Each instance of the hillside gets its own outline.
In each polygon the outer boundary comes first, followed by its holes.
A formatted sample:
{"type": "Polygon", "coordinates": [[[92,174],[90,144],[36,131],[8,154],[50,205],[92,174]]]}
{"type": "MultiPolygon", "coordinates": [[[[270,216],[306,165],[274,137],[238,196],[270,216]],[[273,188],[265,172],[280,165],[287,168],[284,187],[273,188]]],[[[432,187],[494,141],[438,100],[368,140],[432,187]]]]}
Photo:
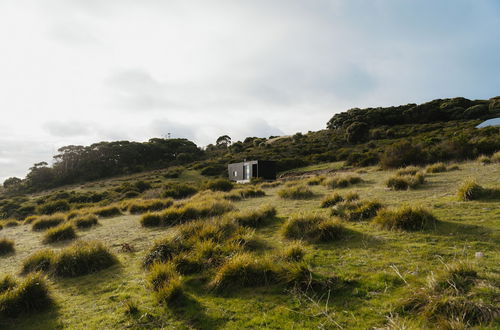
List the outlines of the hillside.
{"type": "MultiPolygon", "coordinates": [[[[173,187],[181,183],[194,185],[201,177],[198,171],[185,171],[177,178],[165,178],[166,171],[157,171],[69,188],[65,194],[93,194],[122,189],[139,180],[151,182],[153,186],[136,198],[128,198],[85,204],[70,204],[72,210],[60,215],[65,223],[76,225],[77,216],[69,214],[100,214],[97,225],[86,229],[76,229],[76,240],[101,242],[117,261],[87,275],[85,266],[70,276],[55,266],[43,272],[52,303],[49,308],[30,308],[13,318],[5,315],[6,298],[0,295],[0,326],[7,329],[98,328],[261,328],[350,328],[393,327],[424,328],[434,326],[434,319],[443,327],[469,324],[490,327],[500,326],[498,320],[500,280],[498,247],[500,242],[499,230],[500,164],[474,161],[448,165],[448,171],[434,173],[429,168],[423,184],[411,190],[387,190],[386,182],[396,171],[368,167],[352,170],[340,170],[336,162],[321,168],[334,171],[325,176],[306,175],[315,168],[297,169],[296,173],[307,173],[287,183],[263,184],[254,188],[265,192],[265,196],[236,198],[238,192],[250,186],[235,187],[228,193],[206,191],[170,206],[164,212],[183,210],[183,203],[195,208],[206,202],[215,215],[233,208],[239,211],[222,217],[227,221],[234,221],[236,232],[225,238],[211,234],[218,217],[193,220],[188,216],[160,226],[143,221],[149,216],[130,213],[130,205],[145,205],[143,199],[162,198],[165,185],[173,187]],[[285,238],[283,229],[293,217],[319,217],[326,220],[336,207],[320,208],[321,201],[333,192],[356,192],[361,201],[377,201],[386,209],[398,208],[405,204],[422,206],[438,219],[431,226],[414,230],[388,230],[374,223],[370,215],[357,220],[344,214],[340,216],[340,232],[336,224],[323,239],[306,236],[290,250],[292,239],[285,238]],[[181,275],[179,293],[167,299],[157,294],[151,286],[151,269],[143,268],[144,261],[159,255],[151,253],[155,241],[166,244],[187,230],[200,239],[185,252],[174,252],[172,261],[168,261],[181,275]],[[489,189],[489,194],[472,201],[458,200],[457,189],[467,176],[475,178],[478,184],[489,189]],[[407,309],[403,308],[420,291],[429,304],[445,304],[435,310],[423,308],[407,309]],[[286,199],[279,196],[281,189],[289,190],[302,185],[314,194],[303,199],[286,199]],[[362,181],[343,188],[331,188],[331,177],[359,176],[362,181]],[[436,289],[432,278],[449,281],[461,290],[436,289]],[[259,211],[262,205],[268,205],[278,212],[257,218],[251,212],[259,211]],[[256,260],[256,264],[248,269],[234,261],[247,255],[256,260]],[[452,273],[457,262],[473,269],[467,273],[452,273]],[[101,212],[105,204],[119,208],[116,214],[101,212]],[[231,278],[226,272],[231,262],[239,268],[231,278]],[[234,236],[238,244],[232,245],[227,242],[234,236]],[[460,299],[468,299],[464,305],[460,299]]],[[[21,280],[27,275],[19,275],[28,257],[47,248],[57,252],[72,246],[75,238],[44,244],[45,231],[32,231],[37,219],[30,218],[16,225],[4,220],[0,236],[13,241],[15,250],[0,257],[2,275],[12,275],[21,280]]],[[[46,204],[51,200],[72,199],[62,192],[53,192],[41,198],[46,204]]],[[[51,262],[63,262],[56,258],[51,262]]]]}

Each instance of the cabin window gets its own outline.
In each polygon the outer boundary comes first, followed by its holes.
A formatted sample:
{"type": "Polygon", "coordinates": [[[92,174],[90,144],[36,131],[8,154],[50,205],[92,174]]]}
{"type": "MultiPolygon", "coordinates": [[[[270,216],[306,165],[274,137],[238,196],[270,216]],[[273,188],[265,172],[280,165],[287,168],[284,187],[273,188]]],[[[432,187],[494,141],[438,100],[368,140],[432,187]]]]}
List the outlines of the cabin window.
{"type": "Polygon", "coordinates": [[[238,173],[237,175],[237,171],[233,171],[233,177],[237,177],[238,173]]]}

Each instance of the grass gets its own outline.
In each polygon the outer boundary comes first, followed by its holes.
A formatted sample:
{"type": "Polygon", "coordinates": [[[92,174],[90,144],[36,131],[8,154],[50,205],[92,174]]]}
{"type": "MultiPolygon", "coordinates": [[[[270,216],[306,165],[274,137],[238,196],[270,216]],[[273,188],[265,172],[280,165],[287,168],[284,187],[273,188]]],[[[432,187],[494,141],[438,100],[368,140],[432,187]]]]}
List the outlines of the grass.
{"type": "Polygon", "coordinates": [[[192,186],[184,184],[177,184],[173,185],[167,186],[162,195],[165,198],[181,199],[189,197],[197,193],[198,189],[192,186]]]}
{"type": "Polygon", "coordinates": [[[494,153],[491,157],[491,159],[490,157],[492,163],[500,163],[500,151],[498,151],[494,153]]]}
{"type": "Polygon", "coordinates": [[[5,238],[1,238],[3,239],[0,239],[0,256],[3,256],[14,252],[15,250],[14,245],[14,241],[5,238]]]}
{"type": "Polygon", "coordinates": [[[349,201],[345,201],[334,206],[331,211],[331,216],[338,216],[344,220],[349,221],[361,221],[370,219],[376,216],[377,212],[384,206],[380,202],[376,201],[361,201],[357,202],[349,201]]]}
{"type": "Polygon", "coordinates": [[[315,215],[297,214],[290,217],[283,225],[281,231],[284,238],[296,240],[306,240],[314,242],[325,242],[337,240],[343,236],[345,232],[344,228],[338,220],[315,215]]]}
{"type": "Polygon", "coordinates": [[[24,279],[23,281],[12,286],[0,293],[0,316],[7,317],[16,317],[22,314],[31,314],[45,310],[53,304],[45,278],[38,274],[33,274],[24,279]]]}
{"type": "Polygon", "coordinates": [[[51,268],[54,262],[56,255],[54,251],[49,249],[42,249],[44,250],[39,250],[34,253],[28,257],[24,261],[23,259],[21,274],[27,274],[33,272],[48,272],[51,268]]]}
{"type": "Polygon", "coordinates": [[[430,212],[422,207],[405,205],[407,206],[402,206],[392,209],[381,209],[377,214],[373,221],[375,224],[384,229],[391,230],[398,230],[415,231],[435,228],[437,221],[436,217],[430,212]]]}
{"type": "Polygon", "coordinates": [[[300,241],[293,241],[285,247],[283,249],[280,254],[281,258],[286,261],[291,262],[298,262],[303,260],[306,253],[305,248],[302,242],[300,241]]]}
{"type": "MultiPolygon", "coordinates": [[[[398,191],[386,190],[385,181],[395,172],[381,171],[374,167],[364,168],[363,184],[352,186],[348,190],[358,193],[362,200],[377,200],[391,210],[403,204],[424,204],[440,221],[434,230],[414,231],[390,231],[362,222],[345,222],[346,234],[344,239],[311,244],[304,239],[305,263],[284,261],[282,251],[296,240],[283,239],[280,230],[283,222],[295,213],[314,213],[327,219],[331,210],[319,208],[320,200],[332,191],[322,185],[308,186],[315,194],[314,198],[303,200],[283,200],[276,194],[280,187],[264,187],[265,196],[239,200],[233,204],[239,211],[250,211],[268,203],[277,209],[279,218],[265,226],[240,232],[241,227],[233,223],[215,225],[220,219],[210,218],[189,221],[179,226],[150,229],[138,227],[140,216],[128,213],[108,219],[92,230],[77,232],[81,239],[103,241],[114,253],[122,243],[131,243],[136,251],[132,253],[117,253],[121,265],[73,278],[51,277],[51,288],[58,305],[39,314],[25,315],[9,322],[0,317],[0,328],[22,329],[147,327],[206,328],[338,328],[337,324],[344,328],[386,328],[390,321],[411,329],[434,328],[450,324],[445,312],[430,313],[453,305],[450,315],[458,316],[465,296],[471,302],[465,310],[469,316],[476,310],[485,315],[481,324],[468,326],[487,329],[500,327],[497,320],[488,320],[488,312],[498,296],[498,220],[499,215],[495,199],[485,198],[471,202],[459,202],[454,194],[465,177],[476,177],[479,185],[492,189],[500,188],[499,182],[490,179],[500,176],[499,169],[493,165],[481,166],[476,162],[462,162],[459,170],[429,175],[421,189],[398,191]],[[168,238],[183,242],[181,248],[171,259],[176,266],[193,267],[191,272],[182,275],[181,285],[185,296],[179,305],[166,307],[146,284],[147,271],[141,265],[156,241],[168,238]],[[215,290],[208,288],[221,266],[233,256],[245,252],[258,260],[270,258],[278,269],[278,280],[264,285],[215,290]],[[399,312],[394,307],[423,289],[430,290],[426,278],[439,275],[446,265],[460,259],[471,260],[478,274],[469,291],[463,294],[431,292],[435,302],[424,309],[410,309],[406,312],[399,312]],[[262,248],[234,247],[233,240],[246,241],[258,238],[266,245],[262,248]],[[136,302],[141,311],[136,316],[123,313],[128,300],[136,302]],[[333,280],[333,287],[328,284],[337,276],[348,281],[343,285],[333,280]],[[475,259],[474,253],[482,251],[486,257],[475,259]],[[199,256],[210,253],[216,258],[203,259],[199,256]],[[194,244],[189,238],[196,240],[210,243],[194,244]],[[189,225],[197,229],[187,230],[189,225]]],[[[1,259],[0,274],[14,274],[21,270],[26,257],[43,248],[39,233],[31,231],[25,226],[5,228],[0,234],[16,239],[16,253],[1,259]]],[[[178,181],[191,185],[200,178],[187,169],[178,181]]],[[[96,183],[90,189],[109,189],[114,184],[122,184],[116,179],[96,183]]],[[[138,173],[132,178],[155,182],[154,176],[140,178],[138,173]]],[[[67,243],[53,247],[56,255],[67,243]]],[[[158,171],[161,185],[169,184],[158,171]]],[[[454,326],[465,325],[462,318],[454,326]]]]}
{"type": "Polygon", "coordinates": [[[314,197],[314,193],[312,190],[305,186],[300,185],[298,186],[293,186],[285,187],[282,189],[278,191],[278,194],[281,198],[286,199],[291,199],[295,200],[302,199],[310,199],[314,197]]]}
{"type": "Polygon", "coordinates": [[[483,187],[478,184],[476,180],[472,179],[468,179],[461,183],[461,184],[458,189],[457,194],[457,196],[460,200],[467,201],[477,200],[483,198],[487,193],[487,192],[483,187]]]}
{"type": "Polygon", "coordinates": [[[50,228],[55,227],[59,225],[65,221],[65,217],[62,214],[60,215],[45,216],[37,219],[32,222],[32,230],[37,231],[41,231],[46,230],[50,228]]]}
{"type": "Polygon", "coordinates": [[[421,185],[425,182],[425,176],[420,171],[414,175],[396,175],[389,178],[386,182],[387,187],[393,190],[400,190],[415,189],[421,185]]]}
{"type": "Polygon", "coordinates": [[[87,214],[85,215],[81,215],[73,219],[72,222],[76,227],[80,229],[85,229],[93,227],[91,226],[96,226],[98,223],[98,217],[92,214],[87,214]]]}
{"type": "Polygon", "coordinates": [[[97,216],[105,218],[117,216],[123,214],[118,206],[115,206],[111,205],[113,206],[108,206],[99,208],[92,211],[93,214],[97,216]]]}
{"type": "Polygon", "coordinates": [[[409,175],[415,175],[421,170],[419,167],[413,166],[408,166],[398,170],[396,173],[398,176],[409,175]]]}
{"type": "Polygon", "coordinates": [[[160,211],[165,209],[173,205],[173,199],[168,198],[168,199],[141,200],[137,200],[130,203],[128,207],[128,211],[133,214],[141,214],[147,212],[156,211],[160,211]]]}
{"type": "Polygon", "coordinates": [[[276,208],[270,205],[265,205],[257,209],[253,210],[240,211],[228,214],[226,216],[240,225],[255,228],[263,226],[270,223],[274,219],[276,218],[277,212],[276,208]]]}
{"type": "Polygon", "coordinates": [[[76,239],[77,237],[74,227],[71,223],[65,223],[55,227],[51,228],[46,231],[44,235],[43,242],[47,244],[76,239]]]}
{"type": "Polygon", "coordinates": [[[335,192],[331,194],[324,197],[321,203],[320,207],[322,208],[326,208],[334,206],[337,204],[341,202],[347,201],[351,202],[359,199],[359,195],[355,192],[349,192],[342,194],[335,192]]]}
{"type": "Polygon", "coordinates": [[[323,182],[324,185],[332,189],[339,188],[345,188],[350,186],[356,184],[363,182],[363,181],[360,176],[356,175],[336,175],[336,176],[325,179],[323,182]]]}
{"type": "Polygon", "coordinates": [[[448,170],[446,166],[443,162],[439,162],[434,164],[428,165],[425,169],[426,173],[438,173],[445,172],[448,170]]]}

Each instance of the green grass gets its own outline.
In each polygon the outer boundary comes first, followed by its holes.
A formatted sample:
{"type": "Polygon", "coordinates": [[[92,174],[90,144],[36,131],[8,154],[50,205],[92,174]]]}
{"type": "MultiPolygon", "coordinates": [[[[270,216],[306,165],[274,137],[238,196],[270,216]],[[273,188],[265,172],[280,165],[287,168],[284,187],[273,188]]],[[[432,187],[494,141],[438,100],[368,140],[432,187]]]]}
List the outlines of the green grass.
{"type": "MultiPolygon", "coordinates": [[[[220,266],[183,276],[180,284],[184,297],[175,305],[159,303],[156,294],[147,285],[148,270],[143,268],[143,261],[156,240],[176,236],[178,227],[141,228],[138,215],[127,214],[111,217],[91,230],[78,232],[81,240],[100,240],[120,262],[94,273],[76,277],[50,277],[48,281],[55,304],[40,313],[24,315],[13,322],[0,317],[0,328],[16,329],[93,328],[270,328],[337,328],[362,329],[387,326],[391,322],[406,325],[410,328],[428,328],[444,321],[439,314],[426,313],[433,310],[467,311],[468,315],[486,315],[487,308],[498,294],[500,256],[497,252],[500,240],[498,198],[463,201],[457,199],[455,192],[465,177],[476,177],[478,185],[499,190],[500,169],[494,164],[481,166],[476,162],[459,163],[459,170],[436,173],[427,176],[425,185],[415,190],[393,191],[385,189],[385,181],[396,171],[380,171],[368,167],[362,175],[364,182],[349,188],[364,200],[377,200],[389,208],[418,203],[425,206],[439,221],[432,229],[421,231],[387,231],[367,222],[345,222],[346,235],[338,240],[311,244],[303,242],[304,260],[312,272],[324,279],[343,278],[347,284],[332,289],[328,298],[329,289],[303,293],[283,284],[284,279],[268,280],[269,285],[246,287],[237,286],[234,290],[213,291],[208,286],[220,266]],[[423,309],[398,314],[397,306],[423,287],[428,288],[428,278],[434,275],[439,280],[444,264],[454,263],[471,259],[479,278],[473,280],[467,295],[471,295],[473,304],[464,304],[463,295],[453,296],[446,293],[423,309]],[[122,253],[119,246],[123,243],[132,243],[136,252],[122,253]],[[130,301],[136,302],[139,314],[124,313],[130,301]],[[486,257],[475,259],[475,252],[483,252],[486,257]]],[[[283,200],[276,194],[280,187],[264,188],[266,196],[238,201],[233,204],[239,211],[251,211],[266,203],[276,207],[279,218],[265,226],[255,229],[255,233],[265,244],[264,248],[249,252],[258,260],[274,255],[281,260],[283,251],[294,242],[280,236],[280,228],[291,215],[305,211],[328,217],[331,210],[319,208],[321,200],[332,191],[321,185],[308,186],[315,194],[314,198],[303,200],[283,200]]],[[[17,274],[22,268],[23,259],[43,248],[40,233],[28,230],[26,226],[3,228],[0,235],[16,241],[16,253],[2,257],[0,274],[17,274]]],[[[192,171],[184,171],[178,182],[194,182],[198,176],[192,171]]],[[[118,178],[96,183],[96,189],[103,189],[117,183],[118,178]]],[[[310,278],[309,272],[297,266],[294,278],[310,278]]],[[[138,174],[130,178],[153,181],[156,174],[166,183],[160,172],[143,178],[138,174]]],[[[481,328],[499,328],[499,321],[494,321],[481,328]]],[[[56,253],[70,244],[63,242],[53,248],[56,253]]],[[[205,226],[207,240],[214,231],[205,226]]]]}

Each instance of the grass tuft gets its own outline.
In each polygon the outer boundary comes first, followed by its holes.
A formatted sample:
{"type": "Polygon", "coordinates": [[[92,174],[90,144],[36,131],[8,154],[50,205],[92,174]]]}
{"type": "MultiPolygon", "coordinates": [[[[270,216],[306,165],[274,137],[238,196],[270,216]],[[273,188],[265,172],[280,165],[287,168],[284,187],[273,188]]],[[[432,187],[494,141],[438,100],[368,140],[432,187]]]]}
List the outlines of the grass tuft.
{"type": "Polygon", "coordinates": [[[156,211],[160,211],[165,209],[173,205],[173,199],[167,198],[169,199],[140,200],[133,201],[129,204],[128,211],[133,214],[139,214],[147,212],[156,211]]]}
{"type": "Polygon", "coordinates": [[[290,217],[283,225],[281,231],[282,235],[287,239],[302,240],[306,240],[316,242],[324,242],[337,240],[343,236],[345,230],[341,223],[336,219],[326,218],[316,215],[306,215],[298,214],[290,217]]]}
{"type": "Polygon", "coordinates": [[[309,199],[314,197],[314,194],[312,190],[305,186],[297,185],[299,186],[296,186],[286,187],[278,191],[278,195],[282,198],[287,199],[292,199],[296,200],[303,199],[309,199]]]}
{"type": "Polygon", "coordinates": [[[359,195],[357,193],[353,192],[348,192],[344,194],[340,194],[336,192],[325,197],[321,202],[320,208],[326,208],[331,207],[337,204],[338,203],[345,201],[350,201],[348,202],[354,201],[359,199],[359,195]]]}
{"type": "Polygon", "coordinates": [[[51,216],[44,216],[37,219],[32,222],[32,230],[37,231],[42,231],[59,225],[65,221],[65,217],[62,215],[53,215],[51,216]]]}
{"type": "Polygon", "coordinates": [[[376,216],[377,212],[384,206],[380,202],[376,201],[365,201],[353,202],[347,201],[338,204],[333,207],[331,213],[332,216],[338,216],[347,221],[361,221],[370,219],[376,216]]]}
{"type": "Polygon", "coordinates": [[[85,214],[87,215],[83,215],[79,216],[73,220],[72,221],[76,227],[82,229],[89,228],[98,224],[98,217],[92,214],[85,214]]]}
{"type": "Polygon", "coordinates": [[[386,182],[387,187],[393,190],[401,190],[414,189],[416,188],[425,182],[425,176],[420,172],[416,173],[418,174],[412,175],[398,175],[390,177],[386,182]]]}
{"type": "Polygon", "coordinates": [[[466,201],[477,200],[482,198],[485,194],[485,189],[478,184],[477,183],[474,179],[466,179],[459,187],[457,193],[458,198],[461,200],[466,201]]]}
{"type": "Polygon", "coordinates": [[[289,262],[297,262],[302,261],[306,253],[305,250],[303,243],[300,241],[295,241],[288,244],[287,244],[285,248],[283,248],[280,254],[282,259],[289,262]]]}
{"type": "Polygon", "coordinates": [[[396,173],[398,176],[409,175],[416,175],[420,170],[420,168],[415,166],[408,166],[398,170],[396,173]]]}
{"type": "Polygon", "coordinates": [[[113,217],[117,216],[122,215],[122,213],[119,207],[115,206],[105,206],[107,207],[102,207],[92,211],[93,214],[97,216],[105,218],[109,217],[113,217]]]}
{"type": "Polygon", "coordinates": [[[56,255],[54,251],[49,249],[44,249],[38,251],[26,258],[23,262],[21,274],[27,274],[33,272],[49,272],[49,271],[54,263],[56,255]]]}
{"type": "Polygon", "coordinates": [[[267,224],[271,221],[276,218],[277,212],[276,208],[270,205],[265,205],[257,209],[242,211],[235,212],[227,214],[226,217],[234,221],[238,224],[244,226],[251,227],[255,228],[263,226],[267,224]]]}
{"type": "Polygon", "coordinates": [[[323,180],[323,184],[330,188],[334,189],[337,188],[345,188],[349,186],[363,182],[363,181],[360,176],[356,175],[339,175],[323,180]]]}
{"type": "Polygon", "coordinates": [[[432,164],[427,166],[425,170],[427,174],[428,173],[438,173],[445,172],[448,170],[446,166],[443,162],[437,162],[439,163],[432,164]]]}
{"type": "Polygon", "coordinates": [[[0,239],[0,256],[1,256],[12,253],[15,251],[14,246],[14,241],[4,238],[2,239],[0,239]]]}
{"type": "Polygon", "coordinates": [[[437,220],[434,215],[424,208],[417,206],[409,206],[405,205],[392,209],[381,209],[377,214],[373,221],[376,224],[383,229],[392,230],[416,231],[429,229],[435,227],[437,220]]]}
{"type": "Polygon", "coordinates": [[[52,243],[69,240],[75,239],[77,236],[74,228],[72,224],[70,223],[65,223],[50,229],[46,231],[46,232],[43,239],[43,243],[52,243]]]}

